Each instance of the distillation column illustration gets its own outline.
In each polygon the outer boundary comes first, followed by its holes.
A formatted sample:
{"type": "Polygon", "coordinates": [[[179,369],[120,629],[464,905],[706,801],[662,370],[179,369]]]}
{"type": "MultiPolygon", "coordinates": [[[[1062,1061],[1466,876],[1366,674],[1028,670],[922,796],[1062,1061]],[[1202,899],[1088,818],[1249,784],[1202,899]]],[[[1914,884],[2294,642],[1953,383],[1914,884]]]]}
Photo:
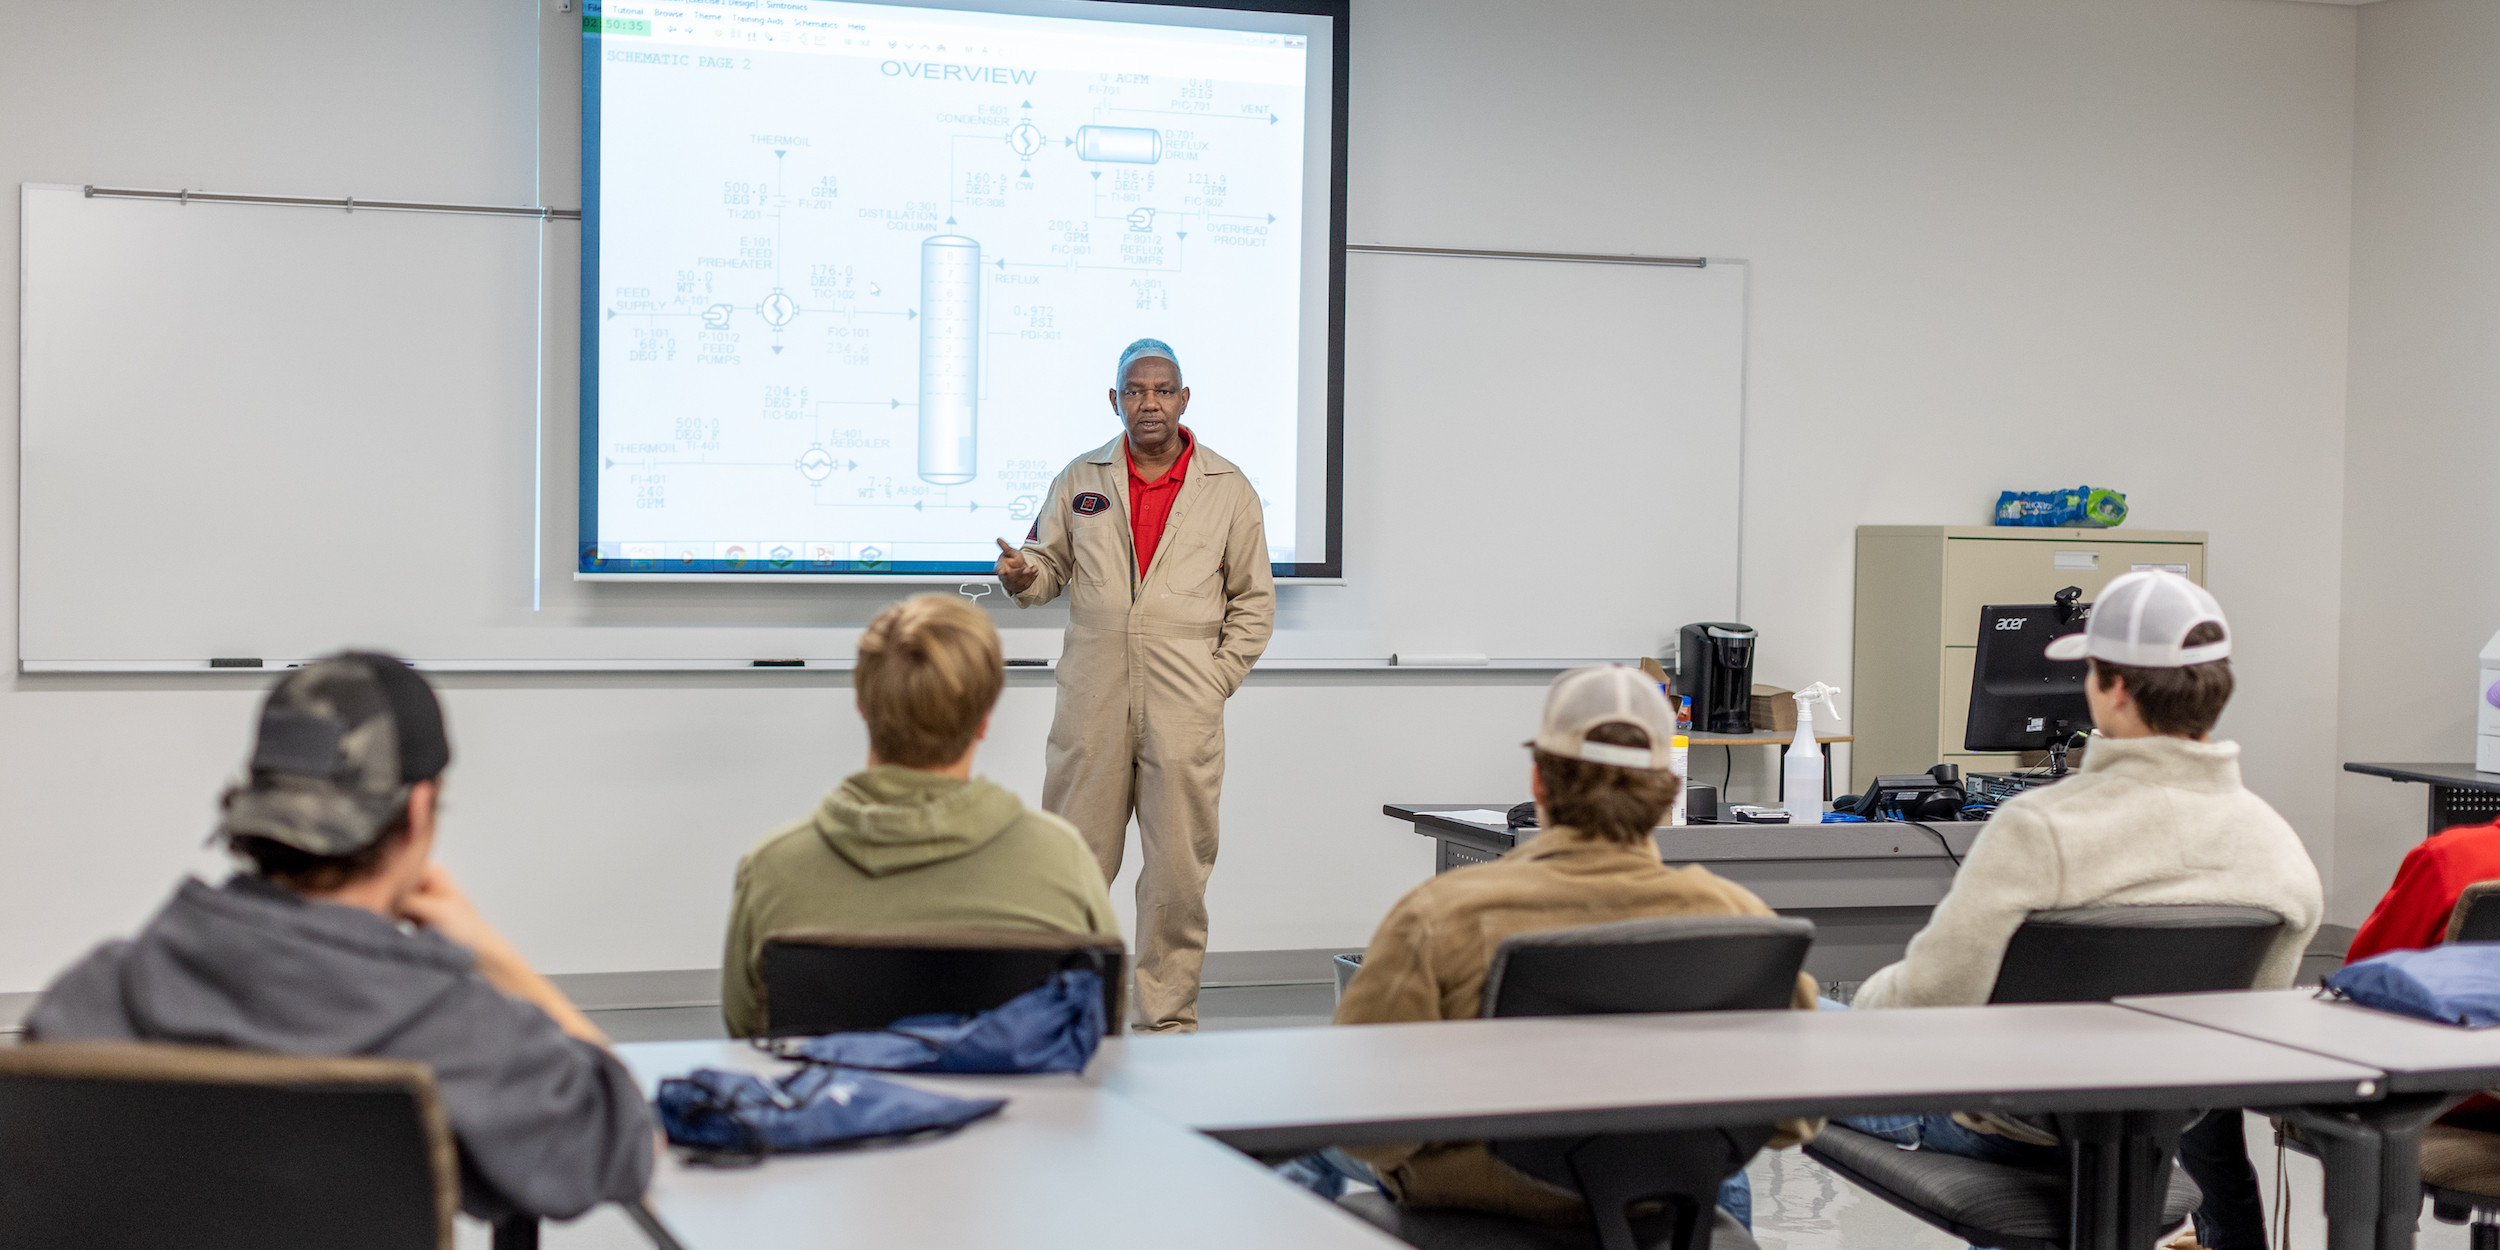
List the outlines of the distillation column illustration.
{"type": "Polygon", "coordinates": [[[975,478],[978,386],[980,245],[975,240],[954,234],[928,237],[922,245],[922,269],[918,455],[918,475],[928,483],[946,485],[966,483],[975,478]]]}

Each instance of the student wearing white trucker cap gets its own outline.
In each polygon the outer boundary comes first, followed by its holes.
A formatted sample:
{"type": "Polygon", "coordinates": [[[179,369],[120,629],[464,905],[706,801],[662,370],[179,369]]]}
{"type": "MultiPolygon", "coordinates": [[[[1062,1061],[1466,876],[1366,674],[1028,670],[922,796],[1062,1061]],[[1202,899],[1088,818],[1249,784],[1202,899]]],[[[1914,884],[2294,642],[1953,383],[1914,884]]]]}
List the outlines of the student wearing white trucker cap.
{"type": "MultiPolygon", "coordinates": [[[[1565,673],[1552,683],[1532,749],[1531,792],[1538,804],[1541,832],[1497,861],[1444,872],[1407,893],[1381,923],[1334,1016],[1337,1025],[1468,1019],[1478,1016],[1486,971],[1500,942],[1519,934],[1656,916],[1774,914],[1755,894],[1699,866],[1667,868],[1651,835],[1681,785],[1669,764],[1675,720],[1657,686],[1627,667],[1591,667],[1565,673]]],[[[1355,1146],[1294,1160],[1282,1170],[1290,1177],[1333,1198],[1348,1178],[1377,1183],[1402,1205],[1482,1210],[1559,1222],[1585,1222],[1581,1196],[1513,1169],[1478,1142],[1404,1143],[1355,1146]]],[[[1746,1221],[1750,1203],[1741,1172],[1721,1190],[1720,1205],[1746,1221]]],[[[1794,1145],[1815,1131],[1806,1121],[1788,1121],[1772,1146],[1794,1145]]],[[[1813,1010],[1816,984],[1800,973],[1791,1005],[1813,1010]]]]}
{"type": "Polygon", "coordinates": [[[2322,893],[2315,867],[2292,827],[2241,782],[2238,743],[2207,740],[2233,690],[2230,628],[2212,594],[2177,574],[2148,570],[2116,578],[2094,603],[2085,630],[2050,643],[2050,658],[2087,662],[2085,693],[2096,727],[2080,772],[2057,784],[2027,792],[2001,806],[1957,873],[1953,887],[1899,961],[1872,975],[1853,1004],[1865,1008],[1985,1003],[2008,939],[2032,910],[2127,904],[2237,904],[2273,910],[2288,922],[2260,970],[2260,986],[2288,986],[2322,913],[2322,893]]]}
{"type": "MultiPolygon", "coordinates": [[[[2044,651],[2051,659],[2067,661],[2090,659],[2122,668],[2196,670],[2197,679],[2222,684],[2221,700],[2227,701],[2231,676],[2226,661],[2231,651],[2227,621],[2217,600],[2205,588],[2173,572],[2149,570],[2130,573],[2112,581],[2093,605],[2085,630],[2053,640],[2044,651]]],[[[2217,717],[2221,708],[2218,700],[2212,710],[2217,717]]]]}
{"type": "MultiPolygon", "coordinates": [[[[2086,662],[2085,692],[2096,729],[2078,774],[2005,802],[1966,856],[1949,891],[1899,961],[1873,974],[1853,1001],[1857,1009],[1984,1004],[2011,936],[2032,911],[2112,905],[2221,904],[2266,908],[2285,920],[2255,980],[2258,988],[2288,987],[2322,916],[2322,888],[2314,865],[2289,823],[2241,782],[2239,744],[2208,739],[2233,690],[2231,631],[2217,600],[2203,588],[2174,573],[2147,570],[2115,578],[2098,597],[2083,632],[2054,640],[2046,652],[2052,659],[2086,662]]],[[[2215,1250],[2256,1250],[2263,1245],[2262,1218],[2240,1140],[2237,1112],[2201,1123],[2182,1144],[2182,1159],[2208,1195],[2198,1222],[2203,1244],[2215,1250]]],[[[2034,1126],[1991,1116],[1927,1117],[1915,1132],[1922,1148],[2013,1162],[2055,1158],[2054,1138],[2034,1126]]]]}

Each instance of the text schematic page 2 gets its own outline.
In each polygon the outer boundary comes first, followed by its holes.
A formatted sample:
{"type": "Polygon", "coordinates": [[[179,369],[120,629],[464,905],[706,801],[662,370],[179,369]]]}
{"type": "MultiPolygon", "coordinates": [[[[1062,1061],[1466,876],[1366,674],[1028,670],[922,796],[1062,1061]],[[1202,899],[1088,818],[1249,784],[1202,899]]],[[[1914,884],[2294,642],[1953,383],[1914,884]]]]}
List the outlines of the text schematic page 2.
{"type": "Polygon", "coordinates": [[[989,565],[997,538],[1023,539],[1060,467],[1120,432],[1108,395],[1118,351],[1139,336],[1172,343],[1194,394],[1187,425],[1244,470],[1265,501],[1273,560],[1294,560],[1297,473],[1297,393],[1301,368],[1307,39],[1290,34],[827,2],[752,9],[606,4],[596,24],[598,134],[596,538],[583,570],[879,571],[989,565]]]}

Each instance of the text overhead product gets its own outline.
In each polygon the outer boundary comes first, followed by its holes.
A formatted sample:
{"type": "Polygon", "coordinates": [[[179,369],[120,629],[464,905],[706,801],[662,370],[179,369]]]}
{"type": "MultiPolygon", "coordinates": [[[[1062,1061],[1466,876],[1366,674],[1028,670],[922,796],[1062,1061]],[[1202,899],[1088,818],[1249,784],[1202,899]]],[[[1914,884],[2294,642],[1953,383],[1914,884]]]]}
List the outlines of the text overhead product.
{"type": "Polygon", "coordinates": [[[988,0],[937,8],[838,0],[788,0],[752,7],[590,1],[585,12],[581,487],[576,573],[584,575],[977,575],[1033,527],[1057,469],[1118,430],[1111,368],[1122,346],[1144,336],[1172,342],[1187,363],[1188,425],[1238,464],[1261,498],[1275,574],[1334,577],[1341,434],[1333,346],[1341,313],[1343,0],[1242,8],[988,0]]]}

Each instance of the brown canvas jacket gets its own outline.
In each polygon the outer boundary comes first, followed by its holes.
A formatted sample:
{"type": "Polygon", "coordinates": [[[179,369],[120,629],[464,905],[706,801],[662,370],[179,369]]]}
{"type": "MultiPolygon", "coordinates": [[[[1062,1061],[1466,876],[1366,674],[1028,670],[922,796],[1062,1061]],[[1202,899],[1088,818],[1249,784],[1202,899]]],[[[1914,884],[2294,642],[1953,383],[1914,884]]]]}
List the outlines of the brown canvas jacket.
{"type": "MultiPolygon", "coordinates": [[[[1559,826],[1514,849],[1498,861],[1443,873],[1408,893],[1384,919],[1334,1016],[1339,1025],[1464,1019],[1478,1016],[1485,973],[1500,942],[1514,935],[1639,918],[1681,915],[1774,915],[1751,891],[1695,865],[1671,869],[1660,861],[1654,841],[1630,846],[1585,836],[1559,826]]],[[[1411,1207],[1460,1207],[1554,1221],[1584,1221],[1587,1212],[1576,1194],[1520,1173],[1494,1157],[1480,1141],[1431,1143],[1401,1142],[1347,1147],[1345,1151],[1373,1165],[1393,1199],[1411,1207]]],[[[1774,1148],[1811,1139],[1820,1121],[1782,1121],[1774,1148]]],[[[1801,972],[1792,1005],[1813,1011],[1817,984],[1801,972]]]]}

